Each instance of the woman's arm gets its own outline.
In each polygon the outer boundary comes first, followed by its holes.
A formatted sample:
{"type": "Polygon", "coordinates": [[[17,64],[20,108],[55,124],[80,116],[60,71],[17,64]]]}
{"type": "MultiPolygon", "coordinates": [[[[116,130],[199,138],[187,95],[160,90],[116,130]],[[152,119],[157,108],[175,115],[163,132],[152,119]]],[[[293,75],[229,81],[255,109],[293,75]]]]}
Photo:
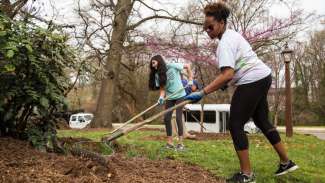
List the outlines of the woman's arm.
{"type": "Polygon", "coordinates": [[[163,105],[164,104],[165,96],[165,91],[164,87],[160,87],[160,95],[157,102],[159,105],[163,105]]]}
{"type": "Polygon", "coordinates": [[[166,94],[164,87],[160,87],[160,97],[165,98],[165,94],[166,94]]]}
{"type": "Polygon", "coordinates": [[[191,86],[192,93],[193,91],[194,93],[197,89],[197,87],[195,83],[191,86]]]}
{"type": "Polygon", "coordinates": [[[201,91],[195,92],[189,95],[184,98],[186,100],[190,100],[194,102],[197,102],[201,100],[204,96],[209,94],[219,89],[232,79],[234,75],[234,69],[230,67],[226,67],[221,69],[221,74],[218,75],[214,81],[213,81],[201,91]]]}
{"type": "Polygon", "coordinates": [[[226,67],[221,70],[221,74],[218,75],[215,80],[211,82],[208,86],[206,86],[203,90],[206,95],[211,93],[219,89],[232,79],[234,75],[234,69],[230,67],[226,67]]]}
{"type": "Polygon", "coordinates": [[[184,64],[184,68],[187,72],[188,78],[189,81],[193,81],[193,74],[191,68],[191,64],[184,64]]]}

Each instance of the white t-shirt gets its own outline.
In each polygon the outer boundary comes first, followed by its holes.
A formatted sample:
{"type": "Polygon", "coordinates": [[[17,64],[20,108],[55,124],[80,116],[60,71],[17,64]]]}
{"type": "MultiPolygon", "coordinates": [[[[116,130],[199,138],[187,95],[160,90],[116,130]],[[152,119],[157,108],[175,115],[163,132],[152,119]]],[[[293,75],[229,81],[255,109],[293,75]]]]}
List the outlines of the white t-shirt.
{"type": "Polygon", "coordinates": [[[228,29],[227,28],[219,42],[218,47],[216,52],[217,60],[219,63],[219,68],[226,67],[230,67],[234,69],[235,73],[234,77],[230,83],[231,84],[239,85],[251,83],[257,81],[266,77],[271,74],[271,69],[260,60],[252,49],[250,45],[243,37],[243,36],[235,31],[228,29]]]}

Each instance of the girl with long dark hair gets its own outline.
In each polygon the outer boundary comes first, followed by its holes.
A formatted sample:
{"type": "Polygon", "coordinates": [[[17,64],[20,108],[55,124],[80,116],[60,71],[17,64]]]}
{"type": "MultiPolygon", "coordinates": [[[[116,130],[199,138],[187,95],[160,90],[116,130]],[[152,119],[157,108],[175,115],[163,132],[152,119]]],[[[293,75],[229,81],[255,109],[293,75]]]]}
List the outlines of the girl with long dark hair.
{"type": "MultiPolygon", "coordinates": [[[[161,105],[165,104],[165,109],[170,108],[182,102],[184,97],[187,95],[183,87],[181,79],[181,73],[184,68],[186,70],[189,77],[189,81],[188,85],[193,85],[192,73],[191,69],[190,64],[176,63],[167,63],[167,65],[161,55],[157,55],[152,57],[150,61],[149,90],[159,90],[160,92],[158,103],[161,105]],[[167,96],[171,96],[165,102],[164,98],[167,96]]],[[[176,120],[179,140],[176,149],[179,150],[184,150],[183,139],[183,134],[182,113],[183,107],[176,108],[176,120]]],[[[174,149],[172,134],[172,127],[171,120],[173,111],[172,111],[164,115],[164,121],[166,129],[167,137],[167,141],[166,148],[174,149]]]]}

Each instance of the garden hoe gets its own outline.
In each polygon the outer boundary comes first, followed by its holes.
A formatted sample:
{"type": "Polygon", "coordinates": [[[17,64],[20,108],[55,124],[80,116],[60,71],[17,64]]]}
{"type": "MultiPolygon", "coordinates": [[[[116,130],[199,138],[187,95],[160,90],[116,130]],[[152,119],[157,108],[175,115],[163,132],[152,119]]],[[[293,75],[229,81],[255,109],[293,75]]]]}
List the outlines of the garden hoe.
{"type": "MultiPolygon", "coordinates": [[[[111,134],[112,134],[119,130],[123,128],[134,121],[136,119],[140,117],[149,111],[153,109],[159,105],[158,101],[157,103],[156,103],[140,113],[129,120],[127,122],[123,123],[124,124],[120,127],[112,131],[111,134]]],[[[190,85],[186,85],[186,86],[181,88],[174,93],[164,98],[164,102],[165,101],[169,99],[173,96],[174,96],[178,93],[182,91],[184,89],[190,85]]]]}

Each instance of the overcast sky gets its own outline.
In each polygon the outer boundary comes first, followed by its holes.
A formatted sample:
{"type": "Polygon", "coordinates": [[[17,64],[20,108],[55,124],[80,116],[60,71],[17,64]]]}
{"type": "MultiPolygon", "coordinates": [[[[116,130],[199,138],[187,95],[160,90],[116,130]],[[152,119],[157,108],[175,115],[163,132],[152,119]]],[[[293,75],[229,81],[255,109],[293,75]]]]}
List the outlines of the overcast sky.
{"type": "Polygon", "coordinates": [[[306,11],[315,11],[318,13],[316,14],[325,15],[325,0],[301,0],[301,6],[299,7],[303,7],[306,11]]]}
{"type": "MultiPolygon", "coordinates": [[[[76,24],[79,20],[74,10],[77,8],[77,0],[38,0],[39,3],[44,3],[44,7],[42,10],[42,15],[45,16],[47,15],[47,19],[52,19],[51,16],[53,14],[51,6],[55,7],[56,14],[59,15],[55,18],[56,22],[71,24],[76,24]],[[52,2],[51,4],[48,2],[52,2]]],[[[185,5],[196,0],[159,0],[164,4],[159,4],[152,0],[143,0],[148,4],[155,8],[165,9],[175,15],[179,8],[185,7],[185,5]]],[[[319,15],[325,16],[325,0],[291,0],[296,3],[298,8],[304,9],[305,12],[313,12],[319,15]]],[[[140,27],[142,31],[149,31],[153,29],[157,29],[161,32],[168,32],[169,28],[167,22],[157,25],[154,21],[150,21],[140,27]]],[[[270,8],[271,16],[284,17],[289,16],[289,11],[284,6],[276,5],[270,8]]],[[[312,30],[323,28],[324,25],[317,24],[313,24],[310,28],[312,30]]],[[[141,12],[143,16],[151,14],[149,10],[143,8],[141,12]]],[[[306,39],[306,33],[300,33],[299,39],[306,39]]],[[[81,4],[86,7],[89,0],[88,0],[81,0],[81,4]]],[[[282,1],[288,1],[284,0],[282,1]]]]}
{"type": "MultiPolygon", "coordinates": [[[[76,9],[76,0],[52,0],[52,2],[54,6],[60,14],[60,15],[57,19],[60,21],[69,22],[75,17],[74,10],[75,7],[76,9]]],[[[325,0],[296,0],[295,2],[297,3],[299,7],[303,9],[307,12],[314,12],[320,15],[325,15],[325,0]]],[[[167,9],[170,11],[174,9],[176,8],[174,7],[183,7],[189,2],[196,1],[194,0],[177,0],[179,1],[171,0],[162,0],[160,1],[165,3],[157,5],[156,3],[156,7],[167,9]]],[[[281,16],[287,16],[289,12],[284,8],[282,8],[279,6],[275,6],[271,8],[271,13],[272,11],[274,15],[281,16]]],[[[40,0],[38,1],[43,2],[49,7],[50,7],[49,2],[51,1],[47,0],[40,0]]],[[[48,15],[51,15],[51,8],[47,8],[49,9],[46,9],[48,15]]],[[[147,0],[148,4],[153,4],[150,2],[154,2],[155,1],[147,0]]],[[[85,3],[89,0],[80,0],[85,3]]]]}

